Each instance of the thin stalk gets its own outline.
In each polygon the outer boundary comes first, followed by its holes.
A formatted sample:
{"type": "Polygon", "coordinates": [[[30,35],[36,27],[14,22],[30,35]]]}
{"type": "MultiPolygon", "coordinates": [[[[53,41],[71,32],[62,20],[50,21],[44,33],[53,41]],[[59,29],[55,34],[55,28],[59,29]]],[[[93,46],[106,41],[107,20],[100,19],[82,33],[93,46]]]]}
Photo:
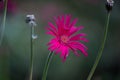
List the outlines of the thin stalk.
{"type": "Polygon", "coordinates": [[[42,80],[46,80],[48,70],[51,60],[53,56],[53,52],[50,52],[47,58],[47,61],[46,61],[43,73],[42,80]]]}
{"type": "Polygon", "coordinates": [[[30,63],[31,61],[30,66],[30,76],[29,80],[32,80],[33,74],[33,61],[34,57],[33,52],[33,40],[32,36],[34,32],[34,26],[31,26],[31,34],[30,37],[31,35],[30,41],[30,45],[31,55],[31,59],[30,63]]]}
{"type": "Polygon", "coordinates": [[[6,19],[7,10],[7,6],[8,0],[5,0],[4,3],[4,13],[2,26],[1,29],[2,27],[0,38],[0,47],[2,44],[2,42],[4,34],[5,27],[6,19]]]}
{"type": "Polygon", "coordinates": [[[108,32],[109,23],[110,17],[110,13],[108,13],[106,25],[106,28],[103,41],[98,53],[98,54],[95,61],[93,66],[88,76],[87,80],[91,80],[92,77],[99,62],[101,58],[103,50],[104,50],[106,40],[108,32]]]}

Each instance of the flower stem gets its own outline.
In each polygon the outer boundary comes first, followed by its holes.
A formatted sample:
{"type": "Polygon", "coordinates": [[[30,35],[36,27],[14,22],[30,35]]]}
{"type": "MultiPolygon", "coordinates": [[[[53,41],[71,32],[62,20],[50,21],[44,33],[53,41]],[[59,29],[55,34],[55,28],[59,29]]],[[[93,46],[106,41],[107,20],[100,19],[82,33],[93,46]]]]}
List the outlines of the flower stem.
{"type": "Polygon", "coordinates": [[[2,29],[0,37],[0,47],[2,45],[2,41],[3,39],[5,27],[6,19],[7,10],[7,6],[8,0],[5,0],[4,3],[4,12],[3,21],[1,29],[2,27],[2,29]]]}
{"type": "Polygon", "coordinates": [[[50,52],[47,58],[47,61],[46,61],[43,73],[42,80],[46,80],[48,70],[51,60],[53,56],[53,52],[50,52]]]}
{"type": "Polygon", "coordinates": [[[33,51],[33,40],[32,36],[34,32],[34,26],[31,26],[31,31],[30,44],[30,48],[31,52],[30,50],[31,54],[30,57],[31,55],[31,60],[30,63],[31,61],[30,66],[30,76],[29,80],[32,80],[33,74],[33,56],[34,58],[33,51]]]}
{"type": "Polygon", "coordinates": [[[105,44],[107,36],[109,23],[110,17],[110,13],[109,11],[107,18],[106,29],[104,34],[104,38],[102,44],[100,48],[97,56],[93,66],[88,76],[87,80],[91,80],[92,77],[99,62],[102,55],[102,54],[105,44]]]}

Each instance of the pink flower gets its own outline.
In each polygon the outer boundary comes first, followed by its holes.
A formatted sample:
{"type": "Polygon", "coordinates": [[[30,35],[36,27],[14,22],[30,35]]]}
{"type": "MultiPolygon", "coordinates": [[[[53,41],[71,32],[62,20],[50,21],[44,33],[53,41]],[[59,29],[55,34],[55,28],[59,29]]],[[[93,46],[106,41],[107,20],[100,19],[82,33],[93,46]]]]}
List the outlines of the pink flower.
{"type": "MultiPolygon", "coordinates": [[[[15,3],[11,0],[8,0],[7,7],[7,11],[10,13],[14,13],[16,9],[15,3]]],[[[4,10],[4,1],[0,1],[0,12],[4,10]]]]}
{"type": "Polygon", "coordinates": [[[71,17],[70,15],[65,15],[67,16],[59,16],[56,18],[55,19],[56,26],[54,25],[50,22],[48,23],[50,27],[47,27],[48,32],[46,33],[54,37],[53,40],[52,38],[48,44],[49,48],[47,48],[51,51],[54,51],[56,55],[57,54],[60,53],[60,57],[61,57],[63,62],[64,62],[69,54],[70,49],[72,52],[73,50],[73,52],[76,56],[80,56],[79,55],[78,51],[80,51],[86,56],[88,55],[86,51],[87,49],[87,47],[79,41],[89,42],[88,41],[86,38],[83,37],[87,35],[84,33],[74,34],[77,32],[82,29],[83,29],[83,26],[76,27],[75,25],[77,21],[77,19],[75,19],[71,22],[70,23],[71,17]]]}

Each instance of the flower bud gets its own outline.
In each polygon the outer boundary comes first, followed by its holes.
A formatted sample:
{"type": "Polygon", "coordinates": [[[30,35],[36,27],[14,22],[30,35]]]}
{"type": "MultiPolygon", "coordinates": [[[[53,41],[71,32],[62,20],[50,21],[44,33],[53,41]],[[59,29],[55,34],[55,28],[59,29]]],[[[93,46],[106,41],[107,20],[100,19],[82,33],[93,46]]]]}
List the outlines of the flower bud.
{"type": "Polygon", "coordinates": [[[35,16],[33,15],[27,15],[26,18],[26,23],[30,24],[28,25],[36,26],[35,20],[35,16]]]}
{"type": "Polygon", "coordinates": [[[107,0],[106,7],[106,8],[109,13],[112,9],[114,2],[113,0],[107,0]]]}

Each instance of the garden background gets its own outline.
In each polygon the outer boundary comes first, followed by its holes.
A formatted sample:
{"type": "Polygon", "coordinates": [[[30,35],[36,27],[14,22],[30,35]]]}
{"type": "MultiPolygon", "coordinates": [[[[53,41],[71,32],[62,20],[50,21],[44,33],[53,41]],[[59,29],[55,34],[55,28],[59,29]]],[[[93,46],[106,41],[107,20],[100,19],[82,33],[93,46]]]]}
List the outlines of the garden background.
{"type": "MultiPolygon", "coordinates": [[[[29,73],[30,57],[30,29],[29,25],[25,23],[26,15],[30,14],[34,14],[36,18],[37,27],[35,27],[36,32],[34,32],[38,35],[38,39],[35,40],[34,45],[34,67],[33,80],[41,80],[42,76],[43,70],[48,53],[49,53],[47,45],[48,41],[52,38],[50,36],[46,34],[46,28],[48,25],[48,21],[54,22],[54,21],[53,17],[56,16],[60,15],[71,14],[73,19],[78,17],[78,21],[77,26],[81,25],[85,27],[84,28],[81,32],[87,33],[87,39],[89,39],[89,43],[85,43],[85,44],[88,48],[88,57],[84,57],[82,53],[80,57],[77,57],[72,53],[68,56],[66,62],[63,63],[59,57],[59,55],[54,55],[54,56],[50,65],[48,72],[47,80],[86,80],[87,77],[92,67],[103,39],[105,28],[106,21],[107,17],[107,12],[105,8],[105,4],[106,0],[10,0],[12,5],[13,5],[12,10],[7,12],[7,17],[5,31],[2,46],[0,46],[0,80],[28,80],[29,73]]],[[[105,47],[103,53],[102,57],[97,68],[95,72],[92,80],[120,80],[120,0],[114,0],[115,2],[113,9],[111,13],[109,29],[108,35],[105,47]]],[[[0,9],[0,24],[2,23],[3,13],[2,9],[1,11],[0,9]]]]}

